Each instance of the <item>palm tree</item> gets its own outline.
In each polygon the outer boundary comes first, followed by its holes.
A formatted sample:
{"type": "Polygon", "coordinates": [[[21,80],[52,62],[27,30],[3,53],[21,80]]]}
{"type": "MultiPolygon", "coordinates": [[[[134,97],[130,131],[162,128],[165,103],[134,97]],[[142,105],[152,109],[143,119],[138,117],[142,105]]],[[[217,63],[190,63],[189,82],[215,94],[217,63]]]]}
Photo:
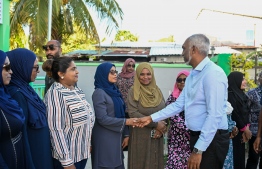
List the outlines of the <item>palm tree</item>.
{"type": "MultiPolygon", "coordinates": [[[[66,41],[66,38],[70,35],[75,31],[80,31],[84,33],[88,39],[91,39],[92,41],[99,42],[99,37],[96,24],[95,26],[94,18],[97,17],[97,19],[105,24],[105,33],[110,34],[113,30],[117,30],[119,26],[119,22],[123,19],[123,14],[122,10],[116,1],[117,0],[53,0],[52,9],[52,31],[51,35],[52,39],[56,39],[62,42],[66,41]],[[77,25],[78,30],[74,30],[74,24],[77,25]],[[94,14],[97,16],[92,16],[94,14]]],[[[13,0],[11,8],[11,36],[17,35],[19,30],[24,26],[29,26],[29,46],[31,50],[38,52],[46,41],[48,21],[48,0],[13,0]]]]}

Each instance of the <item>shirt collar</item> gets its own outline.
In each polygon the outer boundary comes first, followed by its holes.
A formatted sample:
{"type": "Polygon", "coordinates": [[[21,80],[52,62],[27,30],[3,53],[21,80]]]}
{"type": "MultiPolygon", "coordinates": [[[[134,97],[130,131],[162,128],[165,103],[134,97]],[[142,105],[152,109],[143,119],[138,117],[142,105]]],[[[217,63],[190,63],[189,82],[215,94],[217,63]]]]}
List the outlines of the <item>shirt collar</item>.
{"type": "Polygon", "coordinates": [[[203,70],[206,65],[207,65],[210,60],[208,57],[205,57],[197,66],[194,70],[201,71],[203,70]]]}

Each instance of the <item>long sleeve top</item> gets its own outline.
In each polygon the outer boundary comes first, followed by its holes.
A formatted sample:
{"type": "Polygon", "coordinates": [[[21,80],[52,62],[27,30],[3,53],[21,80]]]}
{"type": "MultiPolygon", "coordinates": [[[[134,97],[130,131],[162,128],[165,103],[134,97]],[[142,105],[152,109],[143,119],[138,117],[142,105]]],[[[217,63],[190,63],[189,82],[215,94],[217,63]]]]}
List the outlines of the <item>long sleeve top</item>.
{"type": "Polygon", "coordinates": [[[48,123],[50,130],[52,146],[52,153],[54,158],[59,160],[63,167],[69,166],[84,159],[88,158],[90,154],[91,138],[91,134],[94,123],[94,114],[92,109],[90,105],[86,100],[84,92],[79,88],[77,87],[73,90],[68,89],[61,84],[56,82],[55,81],[47,92],[45,96],[45,102],[47,109],[47,113],[48,123]]]}
{"type": "Polygon", "coordinates": [[[207,57],[200,62],[196,68],[191,71],[188,77],[184,88],[177,100],[169,105],[165,108],[151,115],[152,119],[154,122],[162,120],[175,115],[185,110],[185,118],[187,127],[191,130],[196,131],[201,131],[199,138],[194,147],[200,150],[205,151],[213,139],[218,129],[223,129],[227,131],[228,127],[226,111],[227,93],[227,89],[228,85],[227,78],[224,72],[220,67],[216,65],[207,57]]]}
{"type": "Polygon", "coordinates": [[[113,101],[111,97],[103,89],[97,88],[94,92],[92,96],[93,104],[96,116],[96,119],[92,135],[92,168],[94,169],[106,167],[104,168],[115,168],[121,165],[123,161],[124,156],[123,155],[122,143],[123,137],[129,136],[128,126],[125,125],[126,119],[124,118],[119,118],[115,117],[115,110],[113,101]]]}

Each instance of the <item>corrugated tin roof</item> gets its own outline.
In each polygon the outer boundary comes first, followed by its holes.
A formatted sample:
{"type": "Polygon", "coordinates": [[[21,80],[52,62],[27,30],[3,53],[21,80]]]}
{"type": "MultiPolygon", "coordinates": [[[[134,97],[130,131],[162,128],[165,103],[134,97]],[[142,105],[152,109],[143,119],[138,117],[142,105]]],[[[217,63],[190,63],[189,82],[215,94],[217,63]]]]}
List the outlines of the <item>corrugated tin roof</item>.
{"type": "MultiPolygon", "coordinates": [[[[77,54],[82,55],[87,55],[108,56],[134,56],[139,57],[139,56],[143,57],[152,56],[171,56],[169,55],[177,56],[181,56],[183,49],[182,50],[182,45],[176,44],[172,42],[150,42],[146,43],[126,42],[122,42],[120,43],[114,43],[115,47],[130,47],[131,49],[126,50],[128,49],[123,50],[119,49],[113,50],[104,50],[99,53],[99,51],[93,50],[77,50],[69,53],[66,55],[73,55],[77,54]],[[140,47],[144,47],[146,49],[136,49],[140,44],[140,47]]],[[[214,55],[215,54],[239,54],[242,53],[238,51],[230,48],[231,47],[215,47],[214,55]]],[[[209,52],[210,56],[212,54],[211,49],[209,52]]],[[[102,46],[100,46],[104,48],[106,47],[102,46]]]]}
{"type": "MultiPolygon", "coordinates": [[[[119,47],[132,48],[132,47],[135,48],[137,47],[144,48],[142,47],[147,48],[158,46],[159,47],[163,46],[162,47],[172,46],[176,46],[179,45],[174,42],[114,42],[112,43],[101,43],[100,46],[104,48],[109,47],[107,48],[111,47],[118,48],[116,47],[121,48],[119,47]]],[[[100,45],[98,44],[96,45],[94,45],[98,47],[100,45]]],[[[179,46],[181,46],[180,44],[179,46]]]]}
{"type": "MultiPolygon", "coordinates": [[[[239,54],[242,53],[238,51],[230,48],[231,47],[215,47],[214,55],[215,54],[239,54]]],[[[209,54],[212,54],[211,50],[210,52],[209,50],[209,54]]]]}
{"type": "Polygon", "coordinates": [[[181,55],[183,50],[182,51],[182,47],[177,47],[171,46],[173,47],[169,46],[171,47],[151,47],[150,53],[149,54],[150,56],[163,55],[181,55]]]}
{"type": "Polygon", "coordinates": [[[100,56],[116,56],[131,57],[148,57],[150,50],[151,49],[146,49],[148,50],[131,50],[133,51],[129,50],[113,50],[109,52],[100,54],[100,56]]]}
{"type": "MultiPolygon", "coordinates": [[[[169,55],[179,55],[179,56],[181,55],[183,50],[181,46],[174,46],[172,47],[151,47],[150,54],[149,54],[150,56],[169,55]]],[[[242,53],[238,51],[230,48],[231,47],[215,47],[214,55],[215,54],[239,54],[242,53]]],[[[211,50],[210,49],[209,54],[212,54],[211,50]]]]}
{"type": "Polygon", "coordinates": [[[92,55],[97,54],[97,51],[95,50],[77,50],[67,53],[69,55],[79,54],[86,55],[92,55]]]}

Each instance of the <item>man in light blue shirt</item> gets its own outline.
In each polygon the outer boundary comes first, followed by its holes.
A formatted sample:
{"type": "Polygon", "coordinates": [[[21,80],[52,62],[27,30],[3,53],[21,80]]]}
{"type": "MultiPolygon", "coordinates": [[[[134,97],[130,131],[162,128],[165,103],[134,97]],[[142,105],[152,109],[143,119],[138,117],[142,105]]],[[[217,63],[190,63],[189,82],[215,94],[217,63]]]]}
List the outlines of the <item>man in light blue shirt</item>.
{"type": "Polygon", "coordinates": [[[188,77],[187,77],[185,86],[182,92],[176,101],[165,108],[151,115],[139,119],[140,127],[143,127],[152,121],[155,122],[174,116],[184,110],[185,112],[185,116],[186,124],[190,131],[190,145],[192,153],[188,161],[188,169],[206,169],[210,168],[215,169],[222,169],[228,149],[229,143],[229,139],[227,117],[226,113],[227,91],[228,84],[226,75],[222,69],[211,61],[208,57],[210,43],[208,38],[202,34],[196,34],[189,37],[182,46],[183,50],[182,56],[184,57],[185,62],[193,67],[188,77]]]}

